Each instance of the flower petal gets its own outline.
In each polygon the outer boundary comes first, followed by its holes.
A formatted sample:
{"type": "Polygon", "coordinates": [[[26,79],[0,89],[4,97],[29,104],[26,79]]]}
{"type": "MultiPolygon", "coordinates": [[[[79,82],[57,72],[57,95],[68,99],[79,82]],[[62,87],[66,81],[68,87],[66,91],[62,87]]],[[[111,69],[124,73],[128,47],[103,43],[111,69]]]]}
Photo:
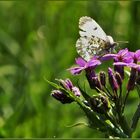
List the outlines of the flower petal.
{"type": "Polygon", "coordinates": [[[70,70],[70,71],[73,75],[77,75],[81,73],[84,68],[85,67],[75,67],[73,68],[68,69],[70,70]]]}
{"type": "Polygon", "coordinates": [[[125,55],[128,53],[128,49],[126,48],[121,50],[118,52],[118,55],[124,56],[125,55]]]}
{"type": "Polygon", "coordinates": [[[132,68],[136,68],[137,69],[140,65],[138,65],[134,63],[127,63],[121,62],[117,62],[112,65],[119,66],[128,66],[132,68]]]}
{"type": "Polygon", "coordinates": [[[140,61],[140,50],[137,50],[135,53],[135,55],[138,61],[140,61]]]}
{"type": "Polygon", "coordinates": [[[116,62],[114,63],[113,64],[113,65],[120,66],[128,66],[128,63],[122,62],[116,62]]]}
{"type": "Polygon", "coordinates": [[[87,62],[86,68],[90,67],[94,67],[94,68],[102,63],[98,60],[89,60],[91,61],[87,62]]]}
{"type": "Polygon", "coordinates": [[[80,67],[84,67],[86,65],[86,61],[80,57],[76,59],[76,65],[77,63],[80,67]]]}
{"type": "Polygon", "coordinates": [[[107,54],[103,56],[99,59],[102,61],[106,61],[114,58],[117,57],[117,54],[107,54]]]}

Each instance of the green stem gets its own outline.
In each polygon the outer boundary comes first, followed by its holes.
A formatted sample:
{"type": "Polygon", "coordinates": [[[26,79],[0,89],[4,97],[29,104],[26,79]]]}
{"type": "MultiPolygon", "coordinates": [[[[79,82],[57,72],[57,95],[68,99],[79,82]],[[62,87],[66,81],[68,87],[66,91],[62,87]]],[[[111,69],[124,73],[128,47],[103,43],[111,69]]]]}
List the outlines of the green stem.
{"type": "MultiPolygon", "coordinates": [[[[134,114],[133,118],[132,119],[132,126],[131,124],[132,134],[134,132],[137,126],[140,116],[140,102],[135,113],[134,114]]],[[[140,98],[140,89],[139,85],[136,85],[138,94],[140,98]]]]}
{"type": "MultiPolygon", "coordinates": [[[[123,114],[123,112],[121,112],[121,107],[120,100],[117,100],[115,104],[116,106],[116,111],[118,115],[118,122],[123,130],[123,131],[127,136],[128,134],[129,139],[131,136],[131,132],[132,132],[130,127],[127,122],[123,114]]],[[[126,96],[124,104],[123,109],[124,110],[125,105],[129,92],[126,96]]]]}
{"type": "Polygon", "coordinates": [[[113,98],[113,96],[106,86],[103,87],[105,88],[107,95],[108,93],[109,97],[113,98]]]}
{"type": "Polygon", "coordinates": [[[126,103],[129,93],[129,91],[127,91],[124,101],[122,108],[121,114],[122,113],[123,114],[126,103]]]}
{"type": "Polygon", "coordinates": [[[131,137],[132,132],[130,127],[127,122],[125,117],[122,115],[119,116],[119,121],[120,125],[126,135],[127,134],[129,137],[130,139],[131,137]]]}
{"type": "Polygon", "coordinates": [[[120,91],[119,98],[120,106],[122,106],[122,102],[123,104],[122,99],[122,86],[120,84],[120,91]]]}
{"type": "Polygon", "coordinates": [[[132,119],[132,123],[131,128],[132,128],[132,132],[134,132],[137,126],[140,116],[140,102],[135,113],[132,119]]]}
{"type": "Polygon", "coordinates": [[[136,85],[136,88],[140,99],[140,86],[138,85],[136,85]]]}

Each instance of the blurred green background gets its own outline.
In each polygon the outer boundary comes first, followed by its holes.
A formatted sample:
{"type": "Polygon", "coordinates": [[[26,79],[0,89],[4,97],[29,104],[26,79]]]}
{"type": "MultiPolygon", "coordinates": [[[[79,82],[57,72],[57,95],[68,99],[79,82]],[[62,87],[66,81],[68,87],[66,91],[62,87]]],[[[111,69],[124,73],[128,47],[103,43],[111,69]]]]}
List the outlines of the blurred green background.
{"type": "MultiPolygon", "coordinates": [[[[33,138],[37,137],[44,138],[87,138],[104,137],[104,135],[98,131],[94,131],[86,127],[82,126],[72,128],[66,127],[77,122],[85,122],[86,119],[83,113],[76,104],[64,105],[58,102],[49,95],[52,89],[44,80],[44,75],[48,80],[52,81],[56,78],[64,78],[69,77],[73,78],[66,69],[72,66],[77,55],[75,47],[75,43],[79,36],[78,21],[81,16],[90,16],[96,20],[99,23],[106,33],[113,36],[114,40],[126,40],[130,42],[119,47],[128,47],[132,52],[139,48],[140,44],[140,2],[136,1],[133,2],[129,1],[64,1],[51,1],[41,0],[35,1],[31,0],[29,1],[0,1],[0,137],[14,137],[33,138]]],[[[138,96],[134,92],[129,100],[126,113],[128,116],[128,120],[135,110],[137,105],[135,100],[138,96]]],[[[140,137],[140,126],[133,136],[134,137],[140,137]]]]}

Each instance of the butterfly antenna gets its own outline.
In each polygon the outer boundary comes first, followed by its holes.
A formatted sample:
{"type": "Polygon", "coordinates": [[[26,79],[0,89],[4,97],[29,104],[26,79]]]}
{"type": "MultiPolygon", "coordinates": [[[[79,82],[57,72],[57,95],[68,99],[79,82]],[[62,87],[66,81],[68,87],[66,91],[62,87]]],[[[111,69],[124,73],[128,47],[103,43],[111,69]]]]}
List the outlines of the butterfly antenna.
{"type": "Polygon", "coordinates": [[[125,44],[130,42],[128,41],[116,41],[116,43],[122,43],[125,44]]]}

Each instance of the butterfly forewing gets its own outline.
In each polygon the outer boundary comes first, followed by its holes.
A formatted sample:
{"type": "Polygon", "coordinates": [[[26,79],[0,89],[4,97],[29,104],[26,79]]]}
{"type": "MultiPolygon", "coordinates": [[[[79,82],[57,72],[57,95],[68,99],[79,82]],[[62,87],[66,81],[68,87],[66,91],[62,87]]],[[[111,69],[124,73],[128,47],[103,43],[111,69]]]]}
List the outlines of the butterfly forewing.
{"type": "Polygon", "coordinates": [[[99,38],[105,41],[106,41],[107,37],[106,39],[106,34],[102,29],[96,22],[96,21],[89,17],[85,16],[86,17],[81,17],[79,21],[79,27],[82,31],[79,32],[80,36],[85,36],[90,37],[94,36],[99,38]]]}

